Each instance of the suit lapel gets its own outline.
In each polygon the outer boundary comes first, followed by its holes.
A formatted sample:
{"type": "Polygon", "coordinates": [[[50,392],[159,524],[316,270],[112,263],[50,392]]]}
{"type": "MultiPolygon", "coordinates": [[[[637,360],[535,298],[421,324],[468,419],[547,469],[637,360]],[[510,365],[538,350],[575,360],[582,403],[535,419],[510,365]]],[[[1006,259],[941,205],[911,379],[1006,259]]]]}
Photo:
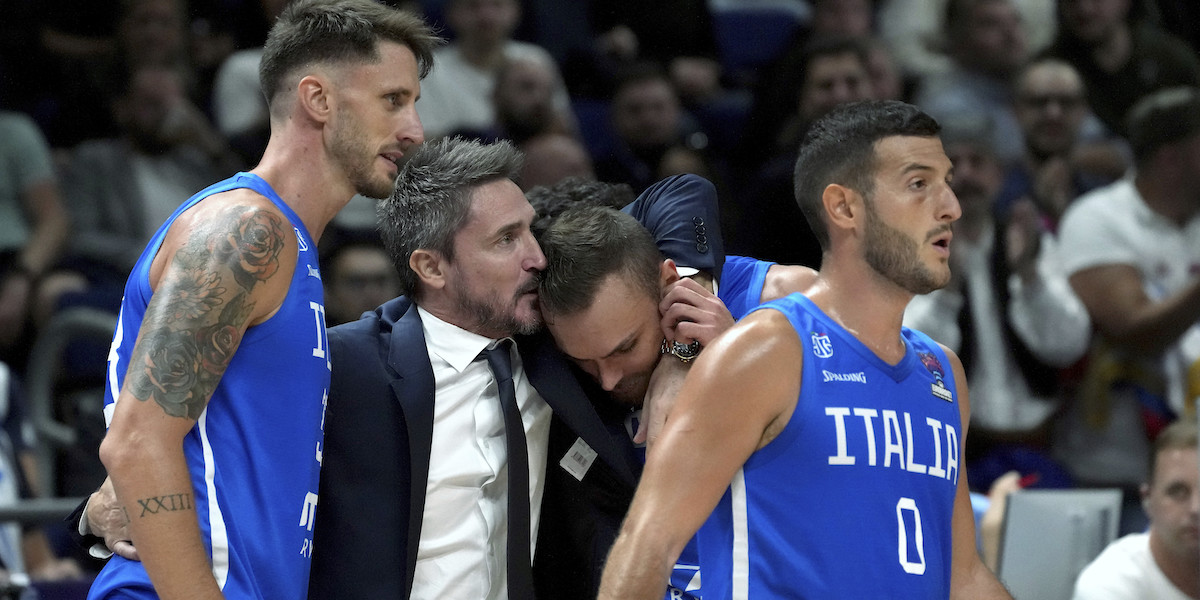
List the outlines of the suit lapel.
{"type": "MultiPolygon", "coordinates": [[[[592,405],[565,359],[545,334],[518,339],[518,348],[521,352],[525,370],[535,388],[551,407],[557,417],[563,420],[572,431],[581,438],[630,486],[636,486],[637,478],[630,466],[629,452],[619,447],[592,405]]],[[[550,457],[547,468],[555,468],[558,457],[550,457]]]]}
{"type": "Polygon", "coordinates": [[[427,486],[432,438],[435,397],[435,383],[429,359],[420,318],[415,305],[411,302],[403,315],[394,323],[390,336],[388,363],[397,376],[391,382],[391,388],[402,409],[409,442],[409,458],[411,479],[409,519],[407,535],[407,571],[406,594],[411,592],[413,577],[420,537],[427,486]]]}

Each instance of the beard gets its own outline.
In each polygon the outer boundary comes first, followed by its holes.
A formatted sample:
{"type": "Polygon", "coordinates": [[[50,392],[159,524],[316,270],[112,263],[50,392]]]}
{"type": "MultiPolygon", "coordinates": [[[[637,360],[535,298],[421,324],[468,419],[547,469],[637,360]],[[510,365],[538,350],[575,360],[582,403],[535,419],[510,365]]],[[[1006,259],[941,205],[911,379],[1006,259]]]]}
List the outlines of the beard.
{"type": "Polygon", "coordinates": [[[349,109],[339,108],[339,127],[334,131],[331,151],[333,159],[344,172],[357,193],[370,198],[381,199],[389,197],[393,191],[394,181],[378,176],[374,173],[374,165],[378,155],[367,149],[361,141],[366,137],[358,121],[349,109]]]}
{"type": "Polygon", "coordinates": [[[535,276],[528,285],[522,287],[505,306],[497,296],[473,297],[468,290],[460,287],[455,294],[455,301],[462,314],[471,316],[479,331],[504,332],[508,335],[529,335],[537,332],[543,323],[539,312],[534,306],[529,317],[523,319],[517,315],[520,303],[524,294],[537,290],[538,280],[535,276]]]}
{"type": "Polygon", "coordinates": [[[949,275],[939,276],[926,267],[919,258],[919,245],[899,231],[882,222],[872,208],[868,208],[865,229],[866,242],[865,247],[865,258],[869,266],[883,277],[911,293],[918,295],[927,294],[948,284],[949,275]]]}

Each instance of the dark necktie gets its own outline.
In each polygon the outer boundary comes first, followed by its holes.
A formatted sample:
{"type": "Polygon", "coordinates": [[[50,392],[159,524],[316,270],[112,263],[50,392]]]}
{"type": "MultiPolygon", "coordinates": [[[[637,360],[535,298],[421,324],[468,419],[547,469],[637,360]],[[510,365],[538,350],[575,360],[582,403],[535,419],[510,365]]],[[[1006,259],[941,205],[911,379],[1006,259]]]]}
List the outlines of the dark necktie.
{"type": "Polygon", "coordinates": [[[532,600],[534,596],[531,570],[530,543],[529,471],[528,458],[524,429],[516,399],[510,359],[510,341],[505,340],[492,349],[483,351],[497,382],[503,413],[507,446],[508,490],[508,523],[507,546],[508,592],[509,600],[532,600]]]}

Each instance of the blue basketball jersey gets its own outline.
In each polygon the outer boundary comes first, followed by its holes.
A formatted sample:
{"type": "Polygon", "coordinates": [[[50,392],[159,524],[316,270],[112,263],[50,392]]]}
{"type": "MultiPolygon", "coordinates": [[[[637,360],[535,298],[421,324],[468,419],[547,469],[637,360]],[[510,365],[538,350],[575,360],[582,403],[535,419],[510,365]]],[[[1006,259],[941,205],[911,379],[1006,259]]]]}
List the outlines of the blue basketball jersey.
{"type": "Polygon", "coordinates": [[[960,468],[960,417],[952,371],[941,348],[924,334],[906,329],[901,332],[908,351],[898,365],[888,365],[800,293],[761,306],[785,314],[805,347],[801,391],[792,417],[777,437],[749,458],[698,535],[705,600],[789,598],[837,599],[886,598],[948,598],[952,549],[952,518],[960,468]]]}
{"type": "MultiPolygon", "coordinates": [[[[238,188],[249,188],[271,200],[289,220],[297,236],[299,251],[289,290],[280,310],[266,321],[248,329],[204,412],[183,442],[201,534],[210,553],[214,576],[227,598],[300,600],[306,597],[323,436],[324,407],[330,378],[321,283],[316,246],[299,218],[260,177],[243,172],[198,193],[181,206],[156,233],[135,266],[127,282],[109,359],[104,412],[109,422],[152,291],[149,278],[150,265],[171,224],[184,211],[214,194],[238,188]]],[[[156,598],[143,565],[114,556],[95,580],[88,598],[101,598],[115,590],[136,597],[156,598]]]]}
{"type": "Polygon", "coordinates": [[[761,304],[761,298],[767,272],[775,263],[742,256],[727,256],[722,270],[722,274],[717,290],[718,296],[729,310],[735,320],[739,320],[753,309],[761,304]]]}

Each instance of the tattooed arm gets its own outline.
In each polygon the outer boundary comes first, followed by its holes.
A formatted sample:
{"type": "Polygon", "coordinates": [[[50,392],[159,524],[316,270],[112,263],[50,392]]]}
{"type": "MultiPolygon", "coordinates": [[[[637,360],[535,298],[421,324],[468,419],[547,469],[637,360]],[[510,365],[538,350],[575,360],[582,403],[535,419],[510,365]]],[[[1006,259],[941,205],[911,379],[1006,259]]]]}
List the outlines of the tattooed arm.
{"type": "Polygon", "coordinates": [[[107,434],[99,451],[129,522],[130,535],[160,598],[221,598],[200,534],[192,495],[193,491],[183,451],[183,440],[201,415],[230,362],[247,328],[268,318],[284,300],[295,264],[296,242],[285,219],[271,203],[247,190],[234,190],[207,199],[180,217],[172,226],[150,269],[153,290],[107,434]]]}

